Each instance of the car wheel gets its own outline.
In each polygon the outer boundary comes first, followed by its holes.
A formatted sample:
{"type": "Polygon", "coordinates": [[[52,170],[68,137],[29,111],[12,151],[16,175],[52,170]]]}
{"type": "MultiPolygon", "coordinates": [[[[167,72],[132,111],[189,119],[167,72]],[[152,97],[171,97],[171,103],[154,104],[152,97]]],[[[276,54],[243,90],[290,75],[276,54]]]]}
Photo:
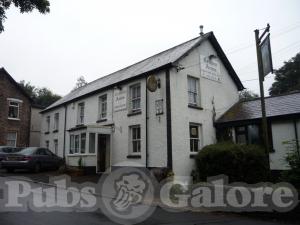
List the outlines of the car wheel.
{"type": "Polygon", "coordinates": [[[36,163],[33,170],[35,173],[39,173],[41,170],[41,165],[38,163],[36,163]]]}

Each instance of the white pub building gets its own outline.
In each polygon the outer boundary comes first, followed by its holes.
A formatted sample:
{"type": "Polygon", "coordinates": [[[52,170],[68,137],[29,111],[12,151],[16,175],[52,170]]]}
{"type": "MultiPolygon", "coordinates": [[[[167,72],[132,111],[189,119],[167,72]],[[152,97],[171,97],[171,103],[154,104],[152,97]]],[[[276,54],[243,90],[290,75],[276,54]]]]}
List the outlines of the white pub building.
{"type": "Polygon", "coordinates": [[[43,120],[42,125],[41,146],[47,147],[60,156],[65,158],[67,166],[79,166],[80,162],[82,166],[89,168],[99,173],[111,170],[112,166],[128,166],[137,165],[148,168],[171,168],[176,175],[190,175],[194,165],[194,156],[205,145],[216,143],[216,134],[214,122],[239,100],[238,92],[244,88],[242,84],[212,32],[209,32],[179,45],[157,54],[123,69],[98,79],[70,93],[47,108],[42,113],[43,120]]]}

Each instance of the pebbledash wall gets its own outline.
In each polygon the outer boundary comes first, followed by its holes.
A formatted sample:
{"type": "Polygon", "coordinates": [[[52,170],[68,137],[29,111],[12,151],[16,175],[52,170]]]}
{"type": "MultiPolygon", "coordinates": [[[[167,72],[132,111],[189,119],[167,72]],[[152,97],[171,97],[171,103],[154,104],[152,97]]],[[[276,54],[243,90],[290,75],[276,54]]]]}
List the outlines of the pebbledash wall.
{"type": "Polygon", "coordinates": [[[82,154],[69,154],[70,146],[70,129],[76,127],[78,103],[85,102],[85,125],[105,125],[113,127],[111,135],[111,165],[118,165],[127,166],[133,164],[150,167],[172,167],[175,175],[190,175],[194,165],[193,154],[190,150],[190,124],[198,124],[200,129],[200,147],[217,142],[213,122],[217,118],[238,101],[238,89],[219,57],[214,59],[220,66],[219,82],[201,76],[200,56],[218,55],[209,40],[205,40],[176,63],[181,67],[160,70],[154,73],[155,77],[160,80],[160,87],[154,92],[148,91],[146,87],[147,77],[139,77],[117,86],[128,93],[130,86],[137,83],[141,84],[141,114],[128,116],[128,102],[125,110],[113,111],[114,105],[113,97],[116,87],[91,95],[44,112],[42,116],[41,146],[45,146],[48,141],[50,150],[54,149],[54,140],[58,139],[58,156],[65,156],[68,165],[78,166],[78,158],[82,157],[85,166],[97,167],[97,149],[95,154],[86,153],[82,154]],[[129,126],[140,125],[141,129],[141,151],[140,158],[130,158],[130,147],[129,126]],[[188,107],[188,76],[199,79],[200,106],[196,108],[188,107]],[[107,93],[107,121],[96,123],[98,119],[99,97],[107,93]],[[58,131],[53,133],[54,113],[59,113],[59,126],[58,131]],[[163,100],[163,113],[157,115],[155,105],[157,100],[163,100]],[[48,134],[46,117],[50,116],[50,130],[48,134]],[[167,78],[170,82],[170,99],[168,95],[167,78]],[[146,132],[146,122],[148,127],[146,132]],[[146,157],[146,148],[148,152],[146,157]]]}

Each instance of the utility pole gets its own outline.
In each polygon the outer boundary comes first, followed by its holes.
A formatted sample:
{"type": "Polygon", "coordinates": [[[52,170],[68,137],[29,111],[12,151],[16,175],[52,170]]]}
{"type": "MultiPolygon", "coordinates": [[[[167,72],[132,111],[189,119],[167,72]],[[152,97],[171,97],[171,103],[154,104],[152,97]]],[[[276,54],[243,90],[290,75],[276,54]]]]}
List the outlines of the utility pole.
{"type": "Polygon", "coordinates": [[[268,164],[269,167],[270,165],[269,154],[270,150],[269,143],[268,128],[266,114],[265,102],[264,91],[264,84],[263,86],[264,77],[263,64],[261,50],[261,41],[264,36],[270,30],[270,26],[268,23],[267,26],[263,32],[261,36],[259,36],[259,30],[257,29],[254,31],[255,33],[256,48],[257,54],[258,69],[259,75],[260,96],[261,102],[262,118],[262,122],[263,138],[268,164]]]}

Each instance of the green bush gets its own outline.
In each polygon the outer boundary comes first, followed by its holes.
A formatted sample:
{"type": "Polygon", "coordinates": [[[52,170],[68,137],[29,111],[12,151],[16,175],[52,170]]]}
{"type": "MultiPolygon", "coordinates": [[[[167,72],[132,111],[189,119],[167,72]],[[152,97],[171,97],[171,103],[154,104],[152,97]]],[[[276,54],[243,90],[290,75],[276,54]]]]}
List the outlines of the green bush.
{"type": "Polygon", "coordinates": [[[254,145],[243,145],[235,144],[228,142],[223,142],[225,143],[220,143],[206,146],[199,152],[196,158],[196,170],[193,174],[197,174],[197,181],[206,181],[207,177],[219,175],[224,174],[228,176],[230,182],[240,182],[255,183],[265,181],[268,177],[269,172],[268,165],[264,151],[261,147],[254,145]]]}
{"type": "Polygon", "coordinates": [[[282,180],[293,184],[295,187],[300,188],[300,154],[298,150],[297,149],[297,145],[296,140],[291,140],[293,141],[287,141],[283,143],[288,145],[288,152],[286,158],[285,158],[288,163],[290,167],[290,170],[287,170],[282,172],[282,176],[281,178],[282,180]]]}

